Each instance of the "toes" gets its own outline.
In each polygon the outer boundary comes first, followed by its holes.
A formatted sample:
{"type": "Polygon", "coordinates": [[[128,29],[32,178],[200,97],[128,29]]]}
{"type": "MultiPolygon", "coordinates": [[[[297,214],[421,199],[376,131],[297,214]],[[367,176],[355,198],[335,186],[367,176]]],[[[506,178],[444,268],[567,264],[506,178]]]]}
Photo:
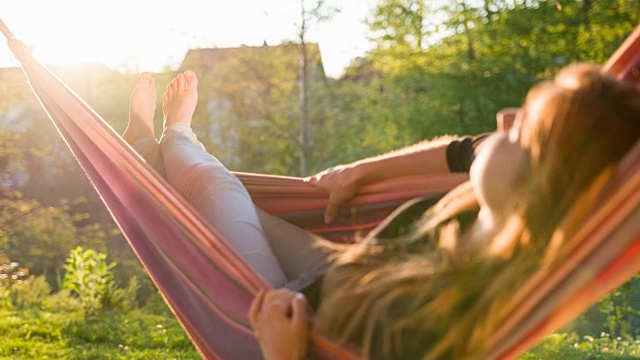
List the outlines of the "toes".
{"type": "Polygon", "coordinates": [[[192,90],[196,88],[197,84],[197,78],[194,72],[190,70],[188,70],[184,72],[184,81],[185,79],[187,89],[191,89],[192,90]]]}
{"type": "Polygon", "coordinates": [[[176,91],[177,86],[176,82],[176,78],[175,78],[167,85],[167,89],[165,93],[165,100],[170,99],[176,91]]]}
{"type": "Polygon", "coordinates": [[[176,78],[176,92],[179,93],[184,92],[187,88],[187,82],[185,81],[185,77],[183,73],[180,73],[176,78]]]}
{"type": "Polygon", "coordinates": [[[152,75],[150,79],[149,79],[148,83],[147,83],[149,87],[154,89],[155,91],[155,79],[152,75]]]}
{"type": "Polygon", "coordinates": [[[153,83],[154,81],[153,75],[149,72],[144,72],[138,75],[137,81],[138,83],[143,84],[149,85],[153,83]]]}
{"type": "Polygon", "coordinates": [[[185,95],[190,92],[196,92],[198,80],[194,72],[190,70],[186,70],[185,72],[177,75],[167,86],[166,90],[163,95],[163,111],[166,112],[170,104],[177,96],[181,96],[185,95]]]}

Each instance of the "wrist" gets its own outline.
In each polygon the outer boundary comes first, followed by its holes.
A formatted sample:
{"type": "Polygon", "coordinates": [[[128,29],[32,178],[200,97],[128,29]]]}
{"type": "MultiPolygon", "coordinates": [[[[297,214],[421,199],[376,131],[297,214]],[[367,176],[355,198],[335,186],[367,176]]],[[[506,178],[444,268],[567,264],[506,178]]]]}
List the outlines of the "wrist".
{"type": "Polygon", "coordinates": [[[343,178],[346,186],[344,187],[360,187],[367,184],[372,182],[371,179],[372,169],[371,165],[365,161],[360,161],[347,165],[344,169],[344,174],[343,178]]]}
{"type": "Polygon", "coordinates": [[[371,159],[367,159],[356,162],[352,164],[348,178],[349,184],[359,187],[392,178],[395,173],[395,167],[397,167],[397,162],[389,161],[382,159],[375,158],[371,159]]]}

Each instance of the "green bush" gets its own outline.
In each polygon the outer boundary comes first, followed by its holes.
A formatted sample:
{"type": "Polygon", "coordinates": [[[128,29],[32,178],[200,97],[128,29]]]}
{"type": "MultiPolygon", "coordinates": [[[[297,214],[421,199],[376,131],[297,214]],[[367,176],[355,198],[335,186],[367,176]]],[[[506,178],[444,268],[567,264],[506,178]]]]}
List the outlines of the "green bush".
{"type": "Polygon", "coordinates": [[[102,308],[104,304],[112,304],[117,298],[112,270],[117,263],[106,263],[106,254],[97,252],[91,249],[83,250],[80,246],[72,250],[66,261],[65,268],[66,272],[64,280],[64,287],[71,290],[78,295],[86,315],[94,315],[102,308]]]}
{"type": "Polygon", "coordinates": [[[116,289],[115,282],[110,282],[107,287],[104,295],[101,301],[103,310],[104,309],[114,310],[119,308],[125,310],[131,310],[137,307],[137,303],[136,299],[140,284],[137,277],[133,276],[129,280],[127,287],[123,289],[117,288],[116,289]]]}
{"type": "Polygon", "coordinates": [[[71,290],[63,288],[59,291],[46,297],[42,302],[42,306],[43,310],[53,311],[61,313],[68,312],[73,312],[78,311],[83,309],[81,301],[76,297],[73,296],[71,290]]]}
{"type": "Polygon", "coordinates": [[[640,313],[636,308],[638,305],[638,293],[640,290],[640,275],[637,275],[632,278],[600,300],[597,306],[598,311],[604,316],[604,332],[611,334],[613,338],[624,337],[631,337],[636,335],[636,331],[633,323],[640,313]]]}
{"type": "Polygon", "coordinates": [[[19,263],[15,262],[0,263],[0,308],[11,308],[13,305],[13,288],[18,285],[22,284],[25,280],[29,273],[29,269],[24,267],[20,267],[19,263]]]}
{"type": "Polygon", "coordinates": [[[50,283],[49,285],[44,276],[35,276],[31,275],[23,282],[14,286],[12,291],[15,304],[20,307],[29,307],[41,305],[42,301],[50,294],[52,289],[50,283]]]}

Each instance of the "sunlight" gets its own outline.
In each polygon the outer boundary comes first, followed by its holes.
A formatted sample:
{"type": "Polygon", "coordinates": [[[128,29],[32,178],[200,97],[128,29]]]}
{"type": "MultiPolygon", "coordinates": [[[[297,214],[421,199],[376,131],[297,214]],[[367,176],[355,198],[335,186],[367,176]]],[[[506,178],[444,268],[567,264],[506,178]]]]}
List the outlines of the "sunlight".
{"type": "MultiPolygon", "coordinates": [[[[258,0],[239,2],[214,2],[199,0],[183,0],[178,4],[161,0],[123,0],[101,1],[61,0],[54,1],[40,0],[20,0],[4,5],[0,17],[18,38],[34,48],[34,56],[47,64],[80,64],[99,61],[112,68],[128,71],[160,71],[178,66],[189,49],[207,47],[231,47],[245,45],[275,44],[296,39],[297,31],[295,24],[298,13],[297,0],[272,0],[265,2],[258,0]]],[[[343,11],[330,23],[316,27],[307,39],[320,44],[327,73],[339,72],[351,59],[364,53],[367,47],[365,29],[362,20],[366,14],[366,1],[359,1],[349,5],[342,5],[343,11]]],[[[6,47],[0,46],[0,66],[16,66],[17,62],[6,47]]]]}
{"type": "Polygon", "coordinates": [[[182,2],[179,8],[162,7],[162,2],[117,0],[109,2],[86,2],[70,0],[51,2],[28,0],[11,5],[11,9],[2,15],[4,20],[17,37],[34,47],[34,56],[48,63],[61,64],[76,64],[99,61],[111,67],[139,67],[156,69],[164,65],[175,65],[189,48],[208,46],[238,46],[242,44],[261,44],[264,39],[272,43],[281,42],[281,34],[289,31],[295,35],[293,26],[283,21],[269,21],[267,29],[265,20],[257,19],[262,15],[258,7],[245,9],[239,4],[227,4],[222,11],[198,11],[204,3],[195,1],[182,2]]]}
{"type": "MultiPolygon", "coordinates": [[[[79,64],[91,62],[101,62],[110,67],[156,67],[169,61],[163,43],[176,44],[169,27],[156,28],[145,26],[145,22],[140,20],[139,14],[150,12],[142,6],[149,2],[133,2],[126,6],[127,11],[122,11],[123,1],[96,3],[89,4],[75,1],[60,1],[55,4],[45,3],[38,4],[41,11],[33,12],[22,9],[6,15],[5,21],[17,37],[33,47],[35,56],[45,62],[52,64],[79,64]]],[[[187,43],[179,50],[186,51],[187,43]]]]}

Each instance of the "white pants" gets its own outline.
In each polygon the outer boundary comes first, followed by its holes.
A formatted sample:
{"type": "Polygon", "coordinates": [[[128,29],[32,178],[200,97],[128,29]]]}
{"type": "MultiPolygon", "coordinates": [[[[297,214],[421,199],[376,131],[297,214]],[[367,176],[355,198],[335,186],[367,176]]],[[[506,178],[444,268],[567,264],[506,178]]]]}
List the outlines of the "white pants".
{"type": "Polygon", "coordinates": [[[332,250],[326,241],[308,232],[256,208],[247,191],[239,180],[232,174],[214,157],[207,152],[188,125],[177,123],[166,129],[159,144],[152,138],[143,139],[134,144],[134,148],[202,215],[256,272],[274,287],[285,287],[298,291],[312,282],[327,269],[332,250]]]}

